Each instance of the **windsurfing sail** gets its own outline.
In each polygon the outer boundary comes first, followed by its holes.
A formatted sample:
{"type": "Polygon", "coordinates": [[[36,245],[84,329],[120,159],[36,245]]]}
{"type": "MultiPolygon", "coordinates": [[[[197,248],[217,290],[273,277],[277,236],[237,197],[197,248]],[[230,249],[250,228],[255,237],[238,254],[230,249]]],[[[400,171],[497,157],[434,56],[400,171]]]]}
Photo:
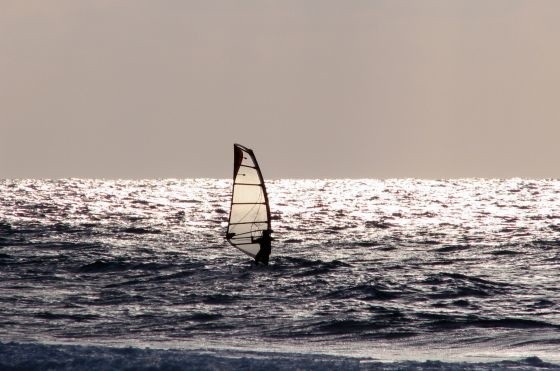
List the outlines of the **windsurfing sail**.
{"type": "Polygon", "coordinates": [[[226,237],[229,243],[251,257],[255,258],[260,248],[259,239],[263,238],[263,231],[271,231],[270,212],[268,198],[263,177],[255,156],[252,150],[239,144],[234,144],[234,161],[233,184],[231,203],[228,226],[226,237]]]}

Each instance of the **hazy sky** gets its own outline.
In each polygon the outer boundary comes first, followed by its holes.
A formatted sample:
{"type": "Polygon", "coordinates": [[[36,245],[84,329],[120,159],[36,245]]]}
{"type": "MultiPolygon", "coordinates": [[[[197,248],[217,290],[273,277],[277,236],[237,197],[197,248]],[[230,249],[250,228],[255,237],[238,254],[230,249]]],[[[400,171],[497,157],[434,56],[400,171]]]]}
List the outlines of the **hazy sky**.
{"type": "Polygon", "coordinates": [[[467,177],[560,177],[560,1],[554,0],[252,0],[190,0],[0,0],[0,178],[87,177],[121,178],[188,177],[231,177],[234,141],[255,149],[266,178],[299,177],[411,177],[434,178],[467,177]]]}

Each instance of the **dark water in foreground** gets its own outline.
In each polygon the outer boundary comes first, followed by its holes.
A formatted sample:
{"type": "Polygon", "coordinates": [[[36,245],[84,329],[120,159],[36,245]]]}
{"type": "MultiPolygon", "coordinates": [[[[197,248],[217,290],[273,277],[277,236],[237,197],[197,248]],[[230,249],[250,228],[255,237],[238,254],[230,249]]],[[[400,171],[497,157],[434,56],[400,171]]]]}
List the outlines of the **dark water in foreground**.
{"type": "Polygon", "coordinates": [[[560,181],[467,179],[446,181],[400,180],[278,180],[268,184],[276,239],[269,267],[253,267],[249,258],[226,244],[223,238],[230,194],[230,181],[205,179],[183,180],[113,181],[71,179],[56,181],[28,180],[0,182],[0,341],[144,346],[182,348],[214,347],[232,349],[354,355],[389,360],[407,359],[496,360],[537,356],[546,361],[560,362],[560,181]]]}

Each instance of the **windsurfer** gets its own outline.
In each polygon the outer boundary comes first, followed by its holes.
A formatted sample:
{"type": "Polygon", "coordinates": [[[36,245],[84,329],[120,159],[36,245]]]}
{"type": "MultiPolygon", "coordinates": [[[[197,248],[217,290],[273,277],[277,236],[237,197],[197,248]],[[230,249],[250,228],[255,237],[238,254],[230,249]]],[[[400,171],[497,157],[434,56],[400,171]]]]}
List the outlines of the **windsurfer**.
{"type": "Polygon", "coordinates": [[[269,258],[271,251],[271,243],[272,239],[270,235],[272,231],[267,229],[268,230],[263,230],[262,236],[254,241],[259,243],[260,247],[259,251],[255,257],[255,263],[258,264],[259,262],[265,264],[263,265],[268,265],[269,258]]]}

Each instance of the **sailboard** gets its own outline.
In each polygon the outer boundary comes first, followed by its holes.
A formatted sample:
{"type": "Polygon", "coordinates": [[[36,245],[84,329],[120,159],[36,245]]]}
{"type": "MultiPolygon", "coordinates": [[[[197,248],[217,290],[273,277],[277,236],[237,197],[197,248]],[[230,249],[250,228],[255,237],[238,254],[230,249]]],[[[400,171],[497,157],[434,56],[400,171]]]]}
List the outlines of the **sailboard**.
{"type": "Polygon", "coordinates": [[[230,244],[251,257],[255,258],[260,250],[260,239],[271,230],[271,221],[268,197],[263,177],[255,156],[252,150],[239,144],[234,144],[234,164],[232,196],[226,238],[230,244]]]}

